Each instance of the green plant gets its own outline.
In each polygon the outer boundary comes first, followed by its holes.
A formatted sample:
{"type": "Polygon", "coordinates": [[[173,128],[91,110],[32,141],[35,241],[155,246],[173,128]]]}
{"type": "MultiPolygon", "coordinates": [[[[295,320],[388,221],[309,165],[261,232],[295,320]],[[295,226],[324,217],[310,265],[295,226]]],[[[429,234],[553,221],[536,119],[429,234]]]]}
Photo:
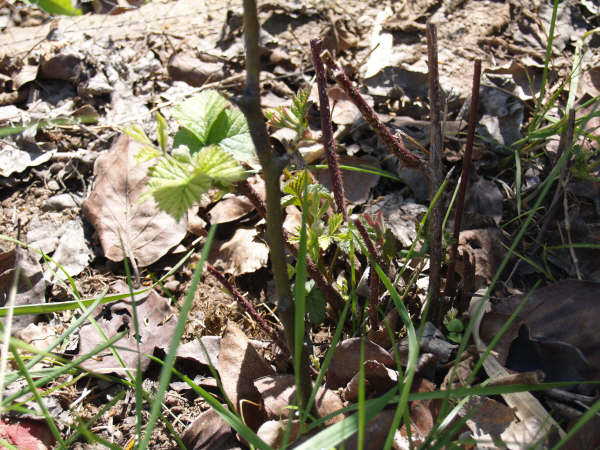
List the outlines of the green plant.
{"type": "Polygon", "coordinates": [[[132,137],[145,145],[136,157],[139,162],[155,160],[149,171],[148,189],[144,197],[153,196],[160,208],[180,219],[193,204],[212,191],[215,197],[232,190],[234,183],[243,180],[248,174],[241,163],[254,163],[253,147],[248,130],[248,126],[241,112],[237,109],[232,107],[224,97],[214,90],[205,90],[199,94],[172,108],[170,112],[179,125],[173,140],[173,151],[167,152],[167,125],[163,117],[157,113],[157,123],[159,148],[155,147],[139,126],[132,126],[124,130],[132,137]]]}

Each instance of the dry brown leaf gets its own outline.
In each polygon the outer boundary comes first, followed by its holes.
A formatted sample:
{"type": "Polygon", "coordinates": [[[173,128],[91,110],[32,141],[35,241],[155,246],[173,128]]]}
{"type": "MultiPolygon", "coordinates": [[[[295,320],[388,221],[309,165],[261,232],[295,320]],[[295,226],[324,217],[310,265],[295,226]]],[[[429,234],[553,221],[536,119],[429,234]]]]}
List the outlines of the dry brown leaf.
{"type": "Polygon", "coordinates": [[[213,409],[209,409],[201,414],[196,420],[189,425],[182,436],[182,440],[188,450],[231,450],[241,448],[240,444],[235,437],[235,433],[227,422],[213,409]]]}
{"type": "Polygon", "coordinates": [[[186,235],[186,220],[176,221],[173,217],[159,209],[152,199],[139,203],[140,196],[146,189],[147,171],[150,163],[136,164],[134,157],[143,145],[123,134],[113,145],[109,151],[101,155],[96,161],[94,169],[96,180],[94,189],[82,206],[83,213],[96,229],[105,255],[109,260],[117,262],[123,260],[123,246],[125,247],[127,256],[135,259],[139,267],[145,267],[155,262],[181,241],[186,235]]]}
{"type": "Polygon", "coordinates": [[[511,423],[517,420],[513,410],[509,407],[491,398],[479,396],[472,396],[459,412],[459,417],[464,417],[467,413],[471,412],[471,418],[465,423],[475,436],[482,433],[488,434],[495,439],[500,439],[500,435],[509,427],[511,423]]]}
{"type": "MultiPolygon", "coordinates": [[[[482,229],[474,229],[462,231],[459,237],[459,252],[469,252],[475,257],[475,290],[479,289],[481,286],[490,282],[504,256],[505,252],[501,239],[501,234],[499,230],[494,228],[486,228],[482,229]]],[[[464,274],[464,266],[463,259],[459,259],[457,263],[457,271],[462,277],[464,274]]]]}
{"type": "Polygon", "coordinates": [[[269,252],[267,245],[257,238],[258,232],[255,228],[239,228],[228,242],[215,243],[209,259],[210,263],[226,272],[236,276],[247,273],[254,272],[267,264],[269,252]]]}
{"type": "MultiPolygon", "coordinates": [[[[283,442],[285,436],[288,423],[278,420],[269,420],[261,425],[261,426],[257,432],[257,436],[261,439],[268,445],[273,448],[280,448],[283,442]]],[[[288,442],[293,442],[296,438],[300,430],[300,421],[295,420],[291,422],[291,428],[288,437],[288,442]]]]}
{"type": "MultiPolygon", "coordinates": [[[[46,287],[41,266],[28,252],[19,248],[0,254],[0,304],[6,305],[11,287],[15,276],[15,270],[17,259],[20,266],[20,273],[14,305],[23,305],[41,303],[45,303],[45,291],[46,287]]],[[[13,333],[18,331],[37,321],[37,316],[31,315],[20,315],[13,317],[12,324],[13,333]]],[[[6,325],[4,317],[1,322],[6,325]]]]}
{"type": "MultiPolygon", "coordinates": [[[[359,204],[365,202],[369,197],[370,191],[379,181],[379,175],[368,173],[345,170],[341,170],[344,192],[344,196],[349,203],[359,204]]],[[[371,166],[377,169],[381,168],[376,158],[369,156],[356,157],[346,156],[339,156],[339,164],[357,167],[371,166]]],[[[326,187],[331,190],[331,185],[328,170],[313,170],[313,174],[317,180],[326,187]]]]}
{"type": "MultiPolygon", "coordinates": [[[[388,368],[376,361],[369,360],[364,362],[363,367],[364,367],[365,387],[366,392],[369,397],[373,395],[381,395],[398,383],[398,375],[397,371],[388,368]]],[[[343,393],[344,399],[347,401],[354,402],[358,400],[358,394],[360,378],[360,374],[356,373],[346,386],[343,393]]]]}
{"type": "MultiPolygon", "coordinates": [[[[216,366],[218,361],[220,348],[221,338],[220,336],[203,336],[199,339],[195,339],[179,346],[177,350],[177,358],[191,359],[203,365],[211,365],[216,366]]],[[[162,350],[168,351],[168,343],[162,350]]]]}
{"type": "MultiPolygon", "coordinates": [[[[346,385],[358,371],[361,363],[361,338],[357,337],[345,340],[337,345],[336,347],[327,372],[327,386],[330,388],[338,388],[346,385]]],[[[379,362],[387,367],[396,368],[395,362],[389,353],[383,348],[369,340],[364,340],[364,361],[373,360],[379,362]]]]}
{"type": "MultiPolygon", "coordinates": [[[[267,419],[273,419],[288,418],[293,411],[288,407],[296,403],[296,392],[295,379],[294,375],[286,375],[267,376],[256,380],[254,384],[261,395],[263,401],[267,419]]],[[[328,415],[343,408],[343,404],[338,394],[331,390],[321,386],[318,390],[315,399],[315,404],[317,415],[320,418],[328,415]]],[[[327,421],[326,425],[338,422],[343,419],[344,415],[338,415],[327,421]]]]}
{"type": "MultiPolygon", "coordinates": [[[[558,282],[535,291],[508,330],[500,339],[494,350],[501,362],[506,363],[509,358],[509,349],[513,363],[544,366],[522,370],[533,370],[540,369],[545,372],[547,382],[569,375],[579,375],[588,379],[598,379],[600,375],[600,354],[596,320],[600,313],[600,283],[571,280],[558,282]],[[512,345],[517,338],[517,344],[511,349],[512,345]],[[526,325],[526,330],[520,327],[526,325]],[[527,358],[520,358],[521,354],[527,358]]],[[[480,334],[483,341],[490,342],[523,299],[525,295],[514,295],[492,303],[492,310],[486,313],[481,324],[480,334]]]]}
{"type": "Polygon", "coordinates": [[[254,207],[247,197],[240,195],[229,195],[226,196],[210,209],[209,214],[211,224],[218,224],[230,222],[240,219],[254,210],[254,207]]]}
{"type": "Polygon", "coordinates": [[[224,390],[237,412],[241,413],[248,426],[254,430],[258,429],[263,420],[263,411],[259,408],[260,402],[260,395],[253,382],[260,377],[275,374],[271,368],[251,344],[241,329],[234,322],[229,321],[225,330],[221,343],[217,367],[224,390]]]}
{"type": "MultiPolygon", "coordinates": [[[[159,295],[154,290],[147,294],[136,297],[136,307],[140,337],[140,352],[152,355],[156,347],[163,348],[169,345],[176,326],[176,317],[167,299],[159,295]]],[[[97,323],[108,338],[113,336],[126,327],[131,331],[114,344],[130,350],[119,350],[119,353],[125,364],[131,371],[135,371],[137,364],[137,354],[131,302],[120,301],[110,305],[108,315],[100,313],[96,318],[97,323]]],[[[108,348],[81,364],[85,369],[101,373],[122,373],[124,369],[108,348]]],[[[105,342],[90,322],[89,323],[81,327],[80,334],[79,356],[85,355],[99,345],[105,342]]],[[[144,371],[150,363],[150,359],[141,356],[141,370],[144,371]]],[[[121,292],[129,292],[122,288],[121,292]]]]}

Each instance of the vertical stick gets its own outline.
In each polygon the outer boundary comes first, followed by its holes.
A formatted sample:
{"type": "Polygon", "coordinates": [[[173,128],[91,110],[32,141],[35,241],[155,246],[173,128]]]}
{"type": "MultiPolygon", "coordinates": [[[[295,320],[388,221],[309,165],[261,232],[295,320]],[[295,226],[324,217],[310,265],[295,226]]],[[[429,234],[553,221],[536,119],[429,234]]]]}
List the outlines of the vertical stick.
{"type": "MultiPolygon", "coordinates": [[[[267,228],[266,237],[270,251],[271,267],[275,284],[276,298],[279,311],[279,316],[283,325],[287,343],[289,350],[294,349],[294,305],[287,270],[285,255],[285,244],[283,230],[283,213],[281,207],[281,201],[280,178],[285,162],[275,154],[269,142],[264,117],[260,108],[260,88],[259,84],[260,54],[258,45],[259,35],[259,27],[256,4],[256,0],[244,0],[244,32],[246,52],[246,62],[247,84],[245,92],[237,101],[238,105],[246,117],[253,142],[264,173],[266,192],[266,214],[267,228]]],[[[311,388],[308,355],[303,345],[301,365],[297,370],[301,377],[300,388],[301,408],[306,404],[311,388]]]]}
{"type": "Polygon", "coordinates": [[[335,141],[333,137],[333,129],[331,121],[331,114],[327,91],[325,69],[320,55],[322,47],[322,43],[321,39],[314,39],[310,41],[311,47],[313,63],[316,73],[316,77],[319,97],[321,126],[322,130],[322,138],[328,165],[329,176],[338,212],[342,214],[346,223],[348,219],[344,203],[344,194],[341,173],[339,167],[335,141]]]}
{"type": "MultiPolygon", "coordinates": [[[[427,38],[429,81],[430,112],[431,128],[430,167],[431,172],[430,185],[430,196],[432,200],[441,185],[442,175],[442,164],[441,160],[442,146],[441,119],[441,107],[438,65],[437,34],[436,26],[431,23],[427,23],[427,38]]],[[[442,223],[443,219],[442,208],[442,203],[438,201],[432,208],[429,224],[430,265],[429,274],[429,300],[431,304],[431,317],[435,324],[441,324],[445,312],[440,299],[442,244],[442,223]]]]}
{"type": "Polygon", "coordinates": [[[457,197],[453,237],[453,243],[451,249],[445,291],[445,295],[451,297],[455,297],[455,271],[457,252],[457,248],[459,239],[465,200],[467,186],[469,181],[472,161],[472,151],[474,140],[475,129],[477,122],[481,69],[481,60],[477,59],[474,64],[474,69],[470,108],[467,138],[462,168],[461,180],[457,197]]]}

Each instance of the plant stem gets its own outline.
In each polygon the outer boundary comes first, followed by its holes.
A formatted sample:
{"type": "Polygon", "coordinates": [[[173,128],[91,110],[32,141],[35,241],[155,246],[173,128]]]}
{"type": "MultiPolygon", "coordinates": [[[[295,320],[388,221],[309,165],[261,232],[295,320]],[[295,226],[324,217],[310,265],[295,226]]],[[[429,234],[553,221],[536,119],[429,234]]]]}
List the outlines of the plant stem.
{"type": "Polygon", "coordinates": [[[472,150],[474,141],[475,129],[477,122],[481,69],[481,59],[476,59],[474,65],[474,69],[470,108],[466,145],[463,160],[461,179],[457,198],[455,214],[453,238],[453,243],[451,247],[449,261],[445,291],[445,295],[449,297],[454,297],[455,293],[455,270],[458,244],[463,214],[467,186],[469,181],[472,162],[472,150]]]}
{"type": "Polygon", "coordinates": [[[398,157],[406,166],[419,169],[429,178],[429,172],[423,161],[408,150],[400,139],[396,138],[385,125],[376,115],[372,108],[368,105],[357,89],[353,85],[346,75],[334,61],[332,56],[327,50],[321,55],[325,63],[332,72],[334,78],[350,99],[357,107],[365,119],[377,135],[390,151],[398,157]]]}
{"type": "Polygon", "coordinates": [[[334,196],[339,213],[343,213],[344,221],[348,221],[346,210],[344,204],[344,195],[342,178],[339,167],[335,141],[333,137],[333,129],[331,119],[331,114],[327,90],[325,69],[320,55],[322,47],[322,43],[321,39],[314,39],[310,41],[311,47],[313,63],[315,68],[319,99],[319,106],[322,134],[322,139],[328,164],[328,170],[334,196]]]}
{"type": "MultiPolygon", "coordinates": [[[[442,146],[441,117],[441,106],[438,64],[437,33],[435,24],[427,23],[427,38],[429,81],[430,113],[431,126],[430,169],[431,173],[430,182],[430,197],[432,200],[441,185],[442,175],[442,164],[441,160],[442,146]]],[[[440,297],[442,250],[442,224],[443,218],[441,202],[437,202],[432,208],[429,223],[430,268],[429,273],[429,300],[431,304],[431,317],[435,324],[440,325],[445,313],[440,297]]]]}
{"type": "MultiPolygon", "coordinates": [[[[294,308],[284,251],[285,245],[283,230],[283,215],[281,205],[280,177],[285,163],[284,159],[275,154],[269,141],[264,118],[260,106],[260,97],[259,74],[260,70],[259,27],[256,4],[256,0],[244,0],[244,32],[246,52],[246,63],[247,83],[245,92],[237,101],[238,105],[244,114],[248,123],[250,133],[264,174],[266,191],[266,217],[267,225],[266,238],[270,251],[271,266],[275,284],[276,297],[280,319],[283,325],[287,344],[289,349],[294,349],[294,308]]],[[[301,408],[305,405],[310,394],[311,386],[308,355],[304,346],[302,346],[301,366],[297,371],[300,375],[300,396],[302,403],[301,408]]]]}
{"type": "MultiPolygon", "coordinates": [[[[329,282],[324,277],[312,260],[307,255],[307,271],[316,284],[319,289],[323,294],[328,303],[332,306],[335,311],[339,312],[343,310],[345,302],[341,296],[329,282]]],[[[247,197],[252,203],[260,217],[266,219],[266,208],[264,203],[254,188],[246,181],[241,181],[237,186],[239,191],[247,197]]],[[[292,253],[295,258],[298,254],[298,249],[294,244],[290,242],[288,235],[284,232],[285,244],[288,250],[292,253]]]]}
{"type": "Polygon", "coordinates": [[[384,272],[385,268],[377,251],[365,228],[358,218],[354,222],[354,223],[362,238],[373,262],[370,265],[369,279],[370,293],[369,315],[371,323],[372,330],[376,330],[379,328],[378,311],[377,312],[379,294],[380,282],[379,277],[377,276],[375,263],[379,264],[379,265],[384,272]]]}
{"type": "Polygon", "coordinates": [[[237,302],[243,304],[247,311],[252,317],[274,341],[281,350],[286,356],[290,355],[289,351],[286,344],[281,339],[278,332],[269,325],[260,315],[253,306],[229,281],[226,277],[213,266],[207,263],[206,266],[207,270],[221,283],[226,290],[228,290],[237,302]]]}

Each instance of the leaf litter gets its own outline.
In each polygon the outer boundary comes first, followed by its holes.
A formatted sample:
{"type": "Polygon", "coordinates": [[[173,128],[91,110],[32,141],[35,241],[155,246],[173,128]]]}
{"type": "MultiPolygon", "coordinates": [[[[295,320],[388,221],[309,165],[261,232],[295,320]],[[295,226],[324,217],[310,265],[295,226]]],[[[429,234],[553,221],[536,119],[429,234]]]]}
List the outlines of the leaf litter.
{"type": "MultiPolygon", "coordinates": [[[[169,252],[182,242],[189,246],[185,223],[161,218],[157,210],[138,202],[147,166],[134,164],[132,158],[141,145],[117,134],[125,121],[139,120],[146,135],[154,137],[157,132],[149,107],[179,105],[194,92],[193,87],[213,82],[235,94],[242,89],[238,63],[243,56],[239,9],[211,9],[212,20],[183,1],[187,17],[197,11],[206,33],[197,33],[198,24],[189,19],[187,38],[165,34],[170,18],[155,36],[133,27],[83,42],[76,33],[65,33],[60,43],[45,39],[49,31],[41,21],[34,28],[12,27],[2,40],[1,74],[9,80],[1,89],[2,105],[18,107],[2,118],[1,126],[41,119],[56,119],[86,110],[93,119],[88,128],[58,127],[3,137],[1,145],[2,232],[16,238],[17,217],[28,232],[27,242],[57,259],[84,292],[97,296],[106,282],[120,275],[106,260],[121,262],[124,252],[142,269],[165,270],[169,252]],[[48,199],[66,193],[86,200],[83,207],[48,199]],[[38,48],[15,37],[26,30],[26,38],[40,36],[38,48]],[[74,221],[82,210],[93,227],[74,221]],[[102,249],[91,256],[96,232],[102,249]],[[63,233],[70,226],[76,231],[74,239],[63,233]],[[29,59],[20,61],[20,55],[32,49],[29,59]],[[90,162],[98,159],[94,178],[90,162]],[[60,48],[77,48],[73,54],[60,48]]],[[[311,74],[299,73],[306,68],[308,40],[322,33],[344,66],[354,69],[381,118],[428,148],[429,140],[424,21],[432,16],[440,20],[440,73],[448,110],[445,156],[462,154],[461,122],[465,120],[470,71],[464,69],[474,57],[483,58],[486,69],[477,145],[479,149],[470,190],[469,215],[459,239],[465,262],[459,272],[469,293],[490,282],[515,231],[504,223],[518,214],[513,205],[521,187],[525,195],[536,190],[557,145],[547,142],[547,156],[522,154],[527,184],[518,188],[502,172],[513,153],[509,146],[520,139],[540,91],[546,37],[552,8],[538,2],[529,9],[521,5],[480,2],[416,2],[404,5],[351,2],[329,5],[330,13],[324,13],[321,6],[268,2],[260,9],[266,32],[263,42],[269,77],[265,73],[264,96],[273,108],[285,103],[293,92],[309,83],[311,74]],[[539,7],[540,21],[532,21],[532,11],[539,7]]],[[[547,286],[533,295],[496,348],[501,362],[516,370],[543,370],[553,381],[576,376],[580,381],[597,379],[596,342],[585,325],[594,315],[598,258],[593,249],[548,248],[516,266],[503,289],[497,291],[479,331],[488,343],[537,279],[542,278],[547,286]],[[561,281],[566,276],[584,281],[561,281]]],[[[187,328],[186,343],[179,348],[179,361],[192,360],[204,367],[208,363],[196,337],[207,338],[210,361],[215,363],[234,408],[254,408],[246,399],[261,405],[253,427],[259,428],[267,402],[274,420],[263,422],[274,431],[273,444],[282,436],[277,414],[293,396],[288,365],[274,373],[269,349],[251,347],[247,337],[263,337],[257,326],[213,280],[206,280],[187,328]],[[260,393],[265,384],[278,387],[278,397],[260,393]],[[228,311],[244,332],[225,325],[228,311]],[[257,364],[246,366],[245,355],[257,364]]],[[[351,166],[364,161],[400,176],[404,184],[381,177],[344,171],[344,185],[357,214],[379,214],[401,248],[406,250],[416,237],[428,197],[425,179],[413,175],[386,152],[336,86],[329,88],[338,100],[333,110],[342,151],[347,150],[351,166]]],[[[217,245],[218,262],[234,283],[242,285],[269,321],[277,321],[268,304],[269,289],[262,278],[268,255],[262,232],[263,223],[253,218],[254,206],[238,196],[211,200],[195,209],[195,236],[205,236],[207,223],[221,223],[230,228],[217,245]]],[[[517,420],[502,402],[486,397],[475,397],[458,416],[472,412],[464,436],[529,443],[538,425],[517,420]]],[[[561,247],[572,237],[578,242],[597,243],[596,182],[581,188],[572,179],[568,181],[569,204],[547,236],[551,246],[561,247]]],[[[551,83],[567,76],[575,37],[598,25],[589,1],[570,3],[558,17],[558,37],[554,43],[554,64],[548,74],[551,83]]],[[[168,330],[163,329],[186,288],[192,270],[186,267],[170,279],[174,304],[154,292],[141,312],[148,320],[142,328],[145,353],[168,347],[168,330]]],[[[184,439],[191,449],[245,446],[211,409],[203,413],[185,400],[179,430],[193,423],[184,439]]],[[[422,345],[418,373],[431,379],[418,382],[433,391],[455,349],[443,336],[436,337],[448,347],[442,350],[422,345]]],[[[371,387],[393,382],[398,376],[390,342],[379,338],[381,356],[363,362],[371,387]]],[[[598,94],[597,41],[583,47],[582,77],[576,94],[580,105],[598,94]]],[[[127,346],[135,349],[130,309],[123,304],[106,307],[99,321],[108,333],[128,329],[127,346]]],[[[436,417],[435,406],[428,402],[411,403],[411,445],[422,443],[436,417]]],[[[347,389],[361,364],[352,353],[342,359],[337,349],[326,382],[347,389]]],[[[165,17],[173,5],[150,5],[115,16],[89,15],[83,28],[94,30],[94,19],[109,26],[118,19],[165,17]]],[[[381,448],[394,413],[386,409],[368,424],[369,448],[381,448]]],[[[42,285],[23,291],[32,303],[57,300],[55,286],[48,290],[42,285]]],[[[580,140],[582,148],[597,148],[595,117],[586,124],[588,135],[580,140]]],[[[95,329],[79,333],[79,353],[94,342],[95,329]]],[[[105,371],[120,365],[106,353],[94,370],[105,371]]],[[[398,449],[410,447],[405,428],[395,432],[398,449]]],[[[124,431],[132,419],[130,406],[116,421],[124,431]]],[[[417,315],[420,290],[407,297],[408,307],[417,315]]],[[[322,145],[307,146],[313,158],[322,157],[322,145]]],[[[125,435],[117,433],[105,435],[124,447],[125,435]]],[[[154,445],[162,448],[170,439],[159,432],[154,445]]],[[[32,316],[18,316],[43,329],[44,322],[32,316]]],[[[426,265],[409,267],[399,285],[408,281],[406,273],[427,269],[426,265]]],[[[59,18],[56,29],[64,29],[72,19],[59,18]]],[[[1,275],[9,280],[14,269],[12,262],[1,275]]],[[[590,170],[581,174],[598,176],[591,157],[590,170]]],[[[316,324],[311,335],[330,332],[316,324]]],[[[348,335],[338,344],[343,347],[356,338],[348,335]]],[[[175,114],[181,121],[191,102],[175,114]]],[[[345,443],[347,449],[357,445],[356,436],[345,443]]],[[[531,207],[531,199],[523,198],[524,211],[531,207]]],[[[339,398],[325,403],[337,410],[339,398]]],[[[37,340],[53,332],[36,331],[37,340]]],[[[418,283],[426,285],[426,275],[420,273],[418,283]]],[[[525,248],[536,249],[534,236],[525,248]]],[[[36,267],[27,277],[44,273],[36,267]]],[[[99,399],[109,395],[100,387],[99,399]]],[[[310,129],[318,136],[318,124],[310,129]]],[[[369,388],[366,395],[379,395],[369,388]]],[[[135,368],[135,358],[126,364],[135,368]]],[[[93,413],[94,403],[85,405],[93,413]]]]}

